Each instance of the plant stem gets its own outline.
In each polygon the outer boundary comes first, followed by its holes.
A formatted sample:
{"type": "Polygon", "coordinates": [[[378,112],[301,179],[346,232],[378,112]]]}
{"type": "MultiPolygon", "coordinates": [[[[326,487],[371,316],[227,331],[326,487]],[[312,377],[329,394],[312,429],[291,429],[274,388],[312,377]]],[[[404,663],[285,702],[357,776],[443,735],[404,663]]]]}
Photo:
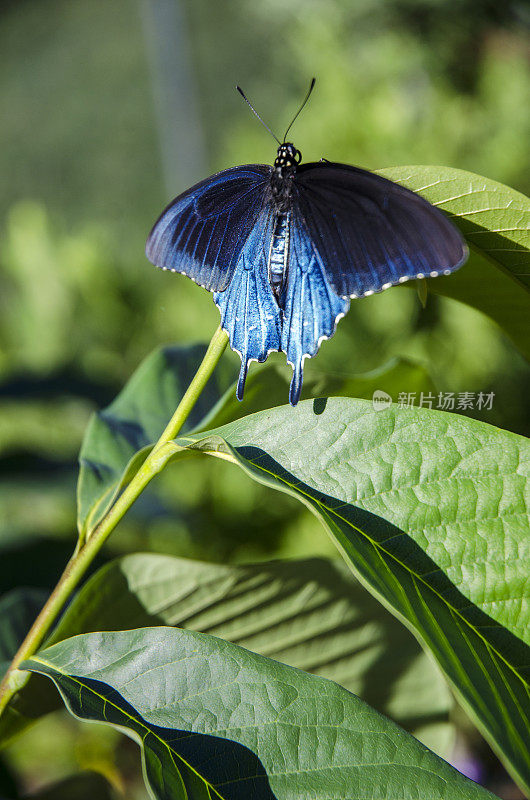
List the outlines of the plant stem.
{"type": "Polygon", "coordinates": [[[213,336],[203,360],[171,419],[155,445],[153,452],[177,436],[203,390],[215,367],[219,361],[228,343],[228,335],[220,326],[213,336]]]}
{"type": "Polygon", "coordinates": [[[160,472],[175,451],[175,446],[168,446],[181,429],[225,350],[228,340],[227,334],[219,327],[213,336],[203,360],[170,421],[150,453],[117,500],[84,543],[75,552],[69,561],[61,577],[16,654],[0,686],[0,716],[18,689],[18,684],[16,672],[20,663],[36,652],[76,586],[110,534],[127,511],[154,476],[160,472]]]}

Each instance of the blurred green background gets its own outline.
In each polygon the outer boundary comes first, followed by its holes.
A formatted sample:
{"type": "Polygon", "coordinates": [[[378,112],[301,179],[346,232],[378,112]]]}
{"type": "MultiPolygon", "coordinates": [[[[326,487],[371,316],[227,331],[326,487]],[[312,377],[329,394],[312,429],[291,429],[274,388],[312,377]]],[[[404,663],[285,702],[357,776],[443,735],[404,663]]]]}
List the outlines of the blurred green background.
{"type": "MultiPolygon", "coordinates": [[[[374,169],[397,164],[444,164],[477,172],[526,192],[530,192],[530,133],[529,6],[523,1],[465,0],[226,0],[222,3],[203,0],[3,0],[0,4],[0,75],[3,109],[0,136],[0,592],[18,585],[52,587],[74,543],[76,458],[90,412],[110,402],[142,359],[160,343],[209,341],[219,317],[210,295],[187,279],[154,269],[142,253],[148,230],[169,199],[208,174],[238,163],[273,161],[276,146],[233,89],[239,82],[269,125],[281,134],[314,76],[317,88],[292,133],[306,161],[325,157],[374,169]]],[[[399,288],[357,302],[311,365],[316,371],[354,374],[373,370],[395,356],[413,358],[423,365],[440,391],[496,392],[492,411],[475,412],[480,419],[522,433],[528,432],[530,376],[525,360],[490,320],[466,306],[431,295],[424,310],[414,290],[399,288]]],[[[288,497],[266,491],[223,463],[188,462],[169,471],[136,506],[114,534],[102,559],[124,551],[149,549],[219,561],[334,553],[318,523],[288,497]]],[[[27,787],[67,772],[79,759],[84,746],[73,744],[65,763],[46,754],[46,742],[37,736],[38,769],[15,748],[10,757],[27,787]]],[[[68,741],[73,720],[58,727],[56,736],[68,741]]],[[[98,751],[88,765],[107,763],[98,751]]],[[[238,357],[226,355],[236,376],[238,357]]],[[[130,797],[143,797],[143,790],[129,787],[130,797]]]]}

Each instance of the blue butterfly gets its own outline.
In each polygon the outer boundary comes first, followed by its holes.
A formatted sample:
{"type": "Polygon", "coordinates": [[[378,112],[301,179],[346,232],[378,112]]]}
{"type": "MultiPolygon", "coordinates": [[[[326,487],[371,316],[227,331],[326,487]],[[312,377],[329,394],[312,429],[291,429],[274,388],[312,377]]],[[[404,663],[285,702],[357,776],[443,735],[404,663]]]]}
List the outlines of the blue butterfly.
{"type": "Polygon", "coordinates": [[[283,138],[273,166],[257,164],[233,167],[207,178],[173,200],[156,222],[147,240],[146,253],[151,262],[162,269],[182,273],[213,293],[221,315],[221,325],[228,334],[232,349],[242,357],[236,397],[241,400],[250,361],[264,362],[271,351],[283,351],[294,370],[288,399],[294,407],[301,396],[304,359],[316,355],[322,341],[332,336],[338,322],[349,310],[350,298],[364,297],[411,279],[450,274],[465,262],[468,250],[459,232],[440,211],[409,189],[363,169],[329,161],[301,164],[301,152],[283,138]]]}

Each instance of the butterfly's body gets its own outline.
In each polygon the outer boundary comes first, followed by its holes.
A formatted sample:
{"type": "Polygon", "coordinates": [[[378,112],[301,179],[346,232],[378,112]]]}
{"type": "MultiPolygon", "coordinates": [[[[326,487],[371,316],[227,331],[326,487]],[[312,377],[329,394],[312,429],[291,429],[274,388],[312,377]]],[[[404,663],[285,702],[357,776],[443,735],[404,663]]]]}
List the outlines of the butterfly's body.
{"type": "Polygon", "coordinates": [[[239,353],[242,361],[237,393],[241,400],[249,362],[265,360],[271,351],[284,351],[293,370],[289,400],[294,406],[300,397],[304,359],[315,355],[323,339],[332,337],[338,320],[348,311],[350,298],[369,295],[410,279],[448,274],[463,264],[468,253],[461,236],[443,214],[418,195],[401,186],[360,168],[326,161],[301,165],[301,154],[291,143],[282,143],[273,166],[249,165],[232,168],[204,180],[175,199],[165,210],[151,231],[146,250],[149,259],[160,268],[181,272],[212,292],[221,314],[221,325],[229,335],[231,347],[239,353]]]}
{"type": "Polygon", "coordinates": [[[283,290],[286,283],[288,266],[290,216],[289,212],[279,212],[277,215],[274,222],[274,232],[271,240],[271,244],[268,262],[268,270],[269,282],[275,297],[281,308],[283,290]]]}

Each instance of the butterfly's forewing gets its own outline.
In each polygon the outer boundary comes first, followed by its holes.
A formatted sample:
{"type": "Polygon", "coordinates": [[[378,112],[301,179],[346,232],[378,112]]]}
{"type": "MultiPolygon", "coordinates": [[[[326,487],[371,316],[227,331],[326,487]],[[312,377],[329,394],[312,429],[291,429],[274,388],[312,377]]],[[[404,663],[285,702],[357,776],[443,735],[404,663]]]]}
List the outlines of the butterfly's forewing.
{"type": "Polygon", "coordinates": [[[241,251],[229,285],[225,291],[214,293],[214,300],[220,310],[222,327],[228,333],[231,347],[241,355],[241,368],[237,389],[237,398],[242,399],[249,361],[256,360],[260,362],[265,361],[269,353],[280,349],[281,341],[281,312],[272,292],[268,278],[268,261],[275,216],[272,204],[268,203],[261,211],[252,230],[248,236],[241,251]]]}
{"type": "Polygon", "coordinates": [[[324,162],[301,165],[296,174],[293,193],[293,205],[301,214],[335,291],[342,297],[359,297],[376,292],[409,279],[450,273],[463,264],[467,256],[467,249],[459,232],[440,211],[418,195],[393,182],[367,171],[346,165],[324,162]]]}
{"type": "Polygon", "coordinates": [[[264,165],[248,165],[229,169],[208,178],[177,197],[164,211],[155,224],[147,240],[146,253],[150,261],[161,268],[183,273],[210,291],[223,291],[229,284],[242,250],[270,194],[269,182],[271,167],[264,165]]]}
{"type": "Polygon", "coordinates": [[[294,367],[289,399],[293,406],[299,401],[302,385],[304,358],[316,355],[322,340],[333,335],[338,319],[348,311],[350,300],[339,297],[333,289],[326,273],[318,252],[299,211],[295,208],[291,214],[288,270],[284,304],[284,317],[281,341],[281,350],[285,352],[289,363],[294,367]]]}

